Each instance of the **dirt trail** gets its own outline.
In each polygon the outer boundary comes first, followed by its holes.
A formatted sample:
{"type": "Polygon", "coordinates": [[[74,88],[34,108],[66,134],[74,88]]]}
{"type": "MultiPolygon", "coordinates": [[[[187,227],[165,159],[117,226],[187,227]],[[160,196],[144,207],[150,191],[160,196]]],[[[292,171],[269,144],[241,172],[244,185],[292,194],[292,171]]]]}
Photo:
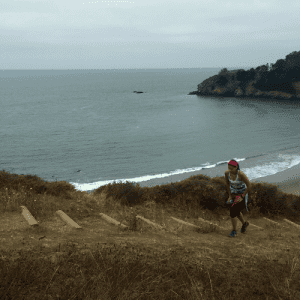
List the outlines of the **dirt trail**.
{"type": "MultiPolygon", "coordinates": [[[[108,223],[100,217],[89,217],[79,221],[75,220],[83,229],[77,229],[67,225],[56,215],[47,221],[42,222],[36,227],[31,227],[20,213],[5,213],[1,215],[0,240],[0,259],[8,259],[5,255],[1,255],[1,250],[10,251],[11,259],[15,261],[19,256],[18,251],[32,249],[34,257],[50,257],[52,262],[58,261],[53,255],[63,254],[66,250],[63,245],[72,245],[83,252],[99,243],[102,248],[106,243],[109,248],[114,244],[127,244],[143,246],[154,251],[168,251],[172,248],[180,248],[190,252],[193,259],[201,258],[202,261],[212,263],[218,260],[230,261],[241,258],[255,260],[256,255],[265,255],[267,259],[274,260],[285,263],[289,256],[299,256],[300,244],[300,230],[282,220],[276,221],[285,226],[275,229],[267,229],[268,221],[262,218],[256,219],[246,218],[250,224],[245,234],[240,233],[241,223],[238,223],[238,235],[234,238],[228,237],[232,229],[230,219],[221,219],[219,225],[225,229],[207,233],[196,233],[192,228],[184,226],[171,219],[169,214],[166,218],[168,221],[167,228],[179,228],[177,233],[164,230],[157,230],[149,226],[143,226],[143,232],[124,231],[117,227],[108,223]],[[262,230],[250,225],[254,224],[266,230],[262,230]]],[[[196,219],[185,219],[184,221],[199,225],[196,219]]]]}

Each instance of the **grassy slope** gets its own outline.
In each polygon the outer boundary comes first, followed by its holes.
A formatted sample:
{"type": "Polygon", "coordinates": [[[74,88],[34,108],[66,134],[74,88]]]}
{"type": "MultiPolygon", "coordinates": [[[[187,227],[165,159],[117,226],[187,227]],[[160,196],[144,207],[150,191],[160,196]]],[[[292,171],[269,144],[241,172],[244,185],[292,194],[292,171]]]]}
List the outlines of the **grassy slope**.
{"type": "MultiPolygon", "coordinates": [[[[131,252],[124,248],[113,247],[110,251],[94,249],[93,256],[78,255],[76,260],[66,260],[58,266],[52,266],[39,260],[33,264],[31,259],[32,253],[22,253],[22,258],[15,264],[0,259],[0,299],[31,299],[35,297],[43,299],[212,299],[295,299],[296,293],[300,299],[299,281],[300,273],[296,266],[298,255],[293,250],[290,264],[282,265],[271,262],[263,256],[252,253],[256,260],[245,261],[236,259],[224,270],[224,262],[215,263],[208,269],[184,259],[190,255],[185,249],[176,249],[171,252],[149,253],[141,258],[140,254],[148,251],[135,244],[136,251],[131,252]]],[[[101,187],[91,194],[75,191],[74,187],[66,182],[46,182],[35,176],[14,175],[4,171],[0,172],[0,212],[20,212],[20,205],[25,205],[37,220],[45,220],[52,217],[56,210],[61,209],[73,219],[82,220],[88,217],[97,216],[103,211],[114,208],[120,210],[120,217],[127,219],[131,230],[139,231],[130,217],[132,207],[142,215],[144,211],[149,210],[148,203],[154,203],[167,210],[172,208],[173,215],[177,212],[183,212],[191,218],[196,218],[205,211],[212,221],[220,219],[220,215],[229,215],[229,209],[225,203],[228,197],[223,176],[212,178],[202,175],[193,176],[181,182],[174,184],[145,188],[129,183],[116,183],[101,187]]],[[[276,216],[298,222],[299,196],[284,193],[278,190],[276,186],[269,184],[253,183],[248,205],[251,218],[266,216],[276,216]]],[[[230,246],[222,245],[222,251],[232,258],[230,246]]],[[[274,230],[270,229],[268,239],[280,238],[274,230]]],[[[205,232],[209,234],[215,229],[206,227],[205,232]]],[[[267,247],[267,241],[263,245],[267,247]]]]}

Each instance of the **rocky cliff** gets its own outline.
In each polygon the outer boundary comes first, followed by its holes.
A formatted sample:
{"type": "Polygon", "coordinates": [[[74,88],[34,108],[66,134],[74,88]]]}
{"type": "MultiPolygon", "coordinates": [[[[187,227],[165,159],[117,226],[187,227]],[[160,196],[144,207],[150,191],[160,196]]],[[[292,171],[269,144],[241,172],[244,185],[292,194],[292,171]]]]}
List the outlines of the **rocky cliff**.
{"type": "Polygon", "coordinates": [[[254,81],[248,83],[246,87],[242,87],[240,82],[236,81],[232,82],[228,85],[223,87],[218,85],[217,83],[219,75],[215,75],[211,77],[198,84],[198,90],[190,93],[188,95],[211,96],[236,97],[240,98],[243,97],[248,97],[278,99],[292,99],[290,98],[300,99],[300,81],[294,82],[292,84],[295,90],[295,93],[287,93],[280,91],[263,91],[256,89],[253,85],[254,81]]]}

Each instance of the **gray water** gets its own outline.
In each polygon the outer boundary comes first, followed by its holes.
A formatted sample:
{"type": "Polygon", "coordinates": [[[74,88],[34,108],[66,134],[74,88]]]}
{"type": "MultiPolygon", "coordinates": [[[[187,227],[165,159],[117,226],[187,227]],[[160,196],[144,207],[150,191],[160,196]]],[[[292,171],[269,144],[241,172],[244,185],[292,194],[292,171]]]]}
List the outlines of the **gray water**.
{"type": "Polygon", "coordinates": [[[197,90],[197,85],[205,79],[218,73],[219,69],[150,69],[146,70],[88,70],[0,71],[1,104],[0,119],[1,152],[0,169],[11,173],[36,175],[47,181],[63,180],[71,183],[79,190],[86,191],[91,190],[115,180],[141,182],[151,179],[189,172],[206,168],[214,168],[234,158],[246,167],[245,172],[250,180],[282,171],[300,163],[299,149],[300,103],[294,100],[217,98],[188,95],[189,92],[197,90]],[[143,90],[142,94],[132,93],[143,90]]]}

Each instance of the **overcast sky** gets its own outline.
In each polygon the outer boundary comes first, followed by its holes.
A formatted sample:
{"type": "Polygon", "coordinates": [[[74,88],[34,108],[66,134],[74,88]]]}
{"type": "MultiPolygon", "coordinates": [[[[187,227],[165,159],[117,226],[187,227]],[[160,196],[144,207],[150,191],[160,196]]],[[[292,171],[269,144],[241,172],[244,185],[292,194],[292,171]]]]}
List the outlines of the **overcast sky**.
{"type": "Polygon", "coordinates": [[[109,1],[63,0],[0,0],[0,69],[119,69],[180,68],[199,68],[214,67],[218,68],[253,67],[268,63],[274,63],[279,59],[294,51],[300,51],[300,0],[271,0],[267,1],[249,0],[145,0],[109,1]]]}

